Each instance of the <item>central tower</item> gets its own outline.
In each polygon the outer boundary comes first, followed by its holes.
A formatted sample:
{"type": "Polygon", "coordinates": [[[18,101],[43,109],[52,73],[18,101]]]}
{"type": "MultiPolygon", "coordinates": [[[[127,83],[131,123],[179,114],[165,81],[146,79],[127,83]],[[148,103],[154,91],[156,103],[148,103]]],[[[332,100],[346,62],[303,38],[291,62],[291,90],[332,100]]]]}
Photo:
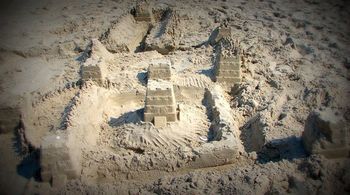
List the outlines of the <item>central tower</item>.
{"type": "Polygon", "coordinates": [[[153,122],[156,127],[162,127],[166,126],[167,122],[175,122],[177,118],[177,114],[175,97],[172,82],[160,79],[155,80],[148,80],[145,105],[144,114],[144,122],[153,122]]]}

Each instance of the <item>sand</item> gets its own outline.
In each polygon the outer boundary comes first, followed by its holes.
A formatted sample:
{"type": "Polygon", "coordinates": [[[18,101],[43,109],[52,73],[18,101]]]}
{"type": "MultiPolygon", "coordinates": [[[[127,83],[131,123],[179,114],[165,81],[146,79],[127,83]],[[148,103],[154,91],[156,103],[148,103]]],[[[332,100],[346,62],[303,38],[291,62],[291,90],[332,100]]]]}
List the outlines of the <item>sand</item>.
{"type": "MultiPolygon", "coordinates": [[[[345,1],[300,0],[291,2],[271,1],[152,1],[150,7],[153,11],[152,25],[147,22],[137,22],[130,13],[136,2],[110,0],[98,1],[4,1],[0,7],[0,108],[12,109],[17,122],[11,129],[3,129],[0,135],[0,190],[1,194],[219,194],[346,194],[350,192],[349,156],[342,158],[328,158],[318,154],[309,154],[303,147],[302,136],[309,115],[315,110],[333,110],[337,119],[343,121],[350,136],[349,78],[350,58],[350,4],[345,1]],[[162,128],[155,128],[153,124],[142,121],[147,87],[147,71],[149,64],[158,62],[170,64],[175,97],[180,110],[180,119],[162,128]],[[214,81],[215,48],[211,39],[216,28],[226,20],[232,31],[232,38],[239,41],[242,55],[241,84],[232,86],[214,81]],[[67,152],[79,171],[78,177],[66,180],[62,184],[55,179],[51,182],[41,182],[40,151],[46,136],[67,136],[67,152]],[[97,79],[84,79],[84,70],[98,70],[97,79]]],[[[0,115],[7,120],[6,113],[0,115]]]]}

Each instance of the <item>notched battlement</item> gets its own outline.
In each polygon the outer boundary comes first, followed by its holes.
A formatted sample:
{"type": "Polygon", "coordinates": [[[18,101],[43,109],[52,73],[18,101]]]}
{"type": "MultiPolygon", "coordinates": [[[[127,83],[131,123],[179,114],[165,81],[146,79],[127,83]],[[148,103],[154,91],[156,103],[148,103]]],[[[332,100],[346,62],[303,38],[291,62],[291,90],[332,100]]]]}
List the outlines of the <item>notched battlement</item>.
{"type": "Polygon", "coordinates": [[[240,51],[240,44],[238,40],[235,40],[230,37],[226,37],[228,38],[222,38],[219,43],[218,46],[218,51],[220,54],[222,56],[226,58],[230,58],[239,56],[241,52],[240,51]]]}

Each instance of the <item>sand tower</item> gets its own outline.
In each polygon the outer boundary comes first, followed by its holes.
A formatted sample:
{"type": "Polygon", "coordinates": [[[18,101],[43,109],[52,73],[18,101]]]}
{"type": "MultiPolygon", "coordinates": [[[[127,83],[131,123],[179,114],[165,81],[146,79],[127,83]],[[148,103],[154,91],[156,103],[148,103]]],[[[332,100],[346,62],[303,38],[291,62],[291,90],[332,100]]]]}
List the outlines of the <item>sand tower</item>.
{"type": "Polygon", "coordinates": [[[215,68],[215,80],[218,82],[225,82],[228,84],[232,84],[239,83],[241,80],[241,72],[240,68],[241,64],[241,57],[240,52],[239,45],[238,41],[235,41],[230,38],[224,38],[222,39],[221,39],[217,47],[216,55],[215,68]]]}
{"type": "Polygon", "coordinates": [[[305,128],[302,136],[305,149],[309,154],[321,154],[328,158],[343,158],[350,157],[350,130],[346,125],[345,121],[343,117],[335,114],[335,110],[328,108],[324,110],[315,110],[310,113],[306,121],[305,128]]]}
{"type": "Polygon", "coordinates": [[[164,80],[171,80],[171,69],[169,64],[161,63],[157,64],[151,64],[148,69],[148,79],[151,80],[161,79],[164,80]]]}
{"type": "Polygon", "coordinates": [[[171,82],[159,79],[160,80],[148,80],[145,105],[144,114],[144,122],[153,122],[156,127],[162,127],[166,126],[167,122],[175,122],[177,118],[177,114],[175,97],[172,83],[171,82]]]}
{"type": "Polygon", "coordinates": [[[98,85],[102,86],[105,80],[104,78],[105,76],[105,71],[104,67],[105,65],[102,59],[100,58],[96,59],[90,58],[86,60],[86,61],[81,67],[81,73],[82,81],[84,82],[90,80],[91,80],[98,84],[98,85]]]}
{"type": "Polygon", "coordinates": [[[136,21],[140,21],[151,22],[151,12],[149,7],[149,3],[145,0],[138,0],[136,3],[135,11],[135,15],[134,17],[136,21]]]}
{"type": "Polygon", "coordinates": [[[43,181],[48,182],[52,182],[52,186],[59,187],[64,186],[68,179],[74,179],[78,178],[81,170],[80,163],[79,164],[80,159],[78,150],[75,150],[68,146],[68,139],[67,135],[48,135],[44,137],[40,149],[40,157],[41,177],[43,181]]]}
{"type": "Polygon", "coordinates": [[[228,38],[232,36],[231,29],[228,25],[228,21],[226,20],[220,24],[220,26],[215,29],[209,39],[209,43],[213,46],[217,44],[224,38],[228,38]]]}

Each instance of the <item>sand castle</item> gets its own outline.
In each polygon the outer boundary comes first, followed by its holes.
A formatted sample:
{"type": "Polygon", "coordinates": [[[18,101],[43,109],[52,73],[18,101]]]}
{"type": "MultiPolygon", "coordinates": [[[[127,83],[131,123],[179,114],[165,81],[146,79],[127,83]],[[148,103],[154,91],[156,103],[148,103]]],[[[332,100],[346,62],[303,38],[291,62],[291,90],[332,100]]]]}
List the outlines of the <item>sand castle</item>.
{"type": "Polygon", "coordinates": [[[140,21],[151,22],[152,18],[152,16],[151,11],[149,7],[149,3],[145,0],[138,0],[136,3],[135,11],[134,15],[135,13],[134,17],[136,21],[140,21]]]}
{"type": "Polygon", "coordinates": [[[167,81],[171,80],[171,68],[169,64],[161,63],[157,63],[159,64],[151,64],[148,69],[148,79],[151,80],[158,80],[156,79],[169,80],[167,81]]]}
{"type": "Polygon", "coordinates": [[[144,114],[144,122],[153,122],[156,127],[164,127],[167,122],[175,122],[177,118],[176,104],[174,92],[172,83],[168,81],[162,80],[148,80],[145,105],[144,114]]]}
{"type": "MultiPolygon", "coordinates": [[[[191,53],[197,44],[189,45],[179,49],[182,32],[177,30],[181,19],[180,14],[168,9],[162,14],[163,18],[150,32],[151,36],[147,36],[148,24],[143,24],[151,21],[152,17],[149,6],[146,1],[138,1],[134,16],[124,14],[99,40],[95,40],[96,47],[90,51],[89,57],[81,65],[81,80],[79,88],[64,109],[65,113],[59,120],[66,128],[52,129],[56,134],[42,136],[42,142],[35,144],[40,146],[40,155],[41,179],[45,182],[51,182],[52,186],[57,187],[63,186],[67,179],[76,179],[82,176],[98,175],[96,180],[112,173],[115,180],[121,175],[131,178],[130,173],[142,175],[154,171],[175,171],[179,169],[211,167],[237,162],[244,152],[239,128],[243,120],[235,115],[231,97],[227,97],[228,88],[241,82],[241,49],[238,41],[231,38],[231,30],[226,23],[219,27],[213,40],[215,61],[206,65],[190,63],[188,59],[178,62],[161,63],[148,63],[155,56],[168,60],[177,55],[166,57],[172,51],[191,53]],[[134,52],[140,44],[145,44],[151,52],[134,52]],[[205,69],[214,72],[214,82],[210,79],[212,75],[202,74],[205,69]],[[110,171],[110,166],[116,169],[110,171]],[[147,69],[147,82],[145,75],[147,69]]],[[[314,126],[306,126],[303,138],[305,147],[311,153],[322,154],[328,157],[346,157],[349,153],[349,144],[345,138],[349,135],[344,130],[336,131],[332,125],[314,126]],[[324,141],[320,135],[324,135],[328,140],[324,141]]],[[[199,55],[206,57],[211,56],[203,54],[204,48],[199,55]]],[[[33,123],[33,121],[27,120],[24,125],[33,123]]],[[[265,142],[258,144],[263,146],[265,142]]]]}
{"type": "Polygon", "coordinates": [[[82,65],[81,69],[81,73],[82,81],[85,82],[89,80],[91,80],[101,86],[102,86],[105,80],[105,71],[103,65],[104,62],[100,59],[94,59],[90,58],[82,65]]]}
{"type": "Polygon", "coordinates": [[[321,154],[328,158],[333,158],[350,157],[350,133],[349,128],[345,125],[343,117],[336,116],[333,110],[328,109],[323,111],[317,110],[311,112],[307,119],[304,132],[303,133],[303,141],[306,151],[311,154],[321,154]]]}
{"type": "Polygon", "coordinates": [[[171,80],[171,69],[169,64],[163,63],[158,63],[154,64],[150,64],[148,68],[148,81],[147,88],[145,105],[144,114],[144,122],[153,122],[156,128],[166,126],[167,122],[175,122],[177,118],[176,104],[174,92],[173,85],[170,80],[171,80]]]}
{"type": "Polygon", "coordinates": [[[241,80],[241,59],[240,50],[238,42],[230,38],[224,38],[219,41],[219,42],[217,47],[215,65],[215,80],[218,82],[225,82],[228,84],[235,84],[240,82],[241,80]]]}
{"type": "Polygon", "coordinates": [[[212,33],[212,34],[209,39],[209,43],[214,46],[215,45],[219,43],[223,38],[228,38],[232,37],[231,28],[228,26],[227,21],[225,21],[219,25],[212,33]]]}
{"type": "Polygon", "coordinates": [[[17,128],[19,124],[18,123],[20,120],[20,112],[19,108],[15,107],[1,107],[0,110],[0,134],[2,133],[6,133],[10,132],[16,128],[17,128]]]}
{"type": "Polygon", "coordinates": [[[74,148],[68,146],[68,137],[63,134],[59,135],[51,135],[45,136],[41,145],[40,151],[41,155],[40,163],[41,171],[41,179],[45,182],[52,182],[52,186],[56,187],[60,187],[64,185],[67,179],[75,179],[79,177],[81,168],[79,163],[80,162],[76,160],[80,154],[74,153],[74,148]]]}

